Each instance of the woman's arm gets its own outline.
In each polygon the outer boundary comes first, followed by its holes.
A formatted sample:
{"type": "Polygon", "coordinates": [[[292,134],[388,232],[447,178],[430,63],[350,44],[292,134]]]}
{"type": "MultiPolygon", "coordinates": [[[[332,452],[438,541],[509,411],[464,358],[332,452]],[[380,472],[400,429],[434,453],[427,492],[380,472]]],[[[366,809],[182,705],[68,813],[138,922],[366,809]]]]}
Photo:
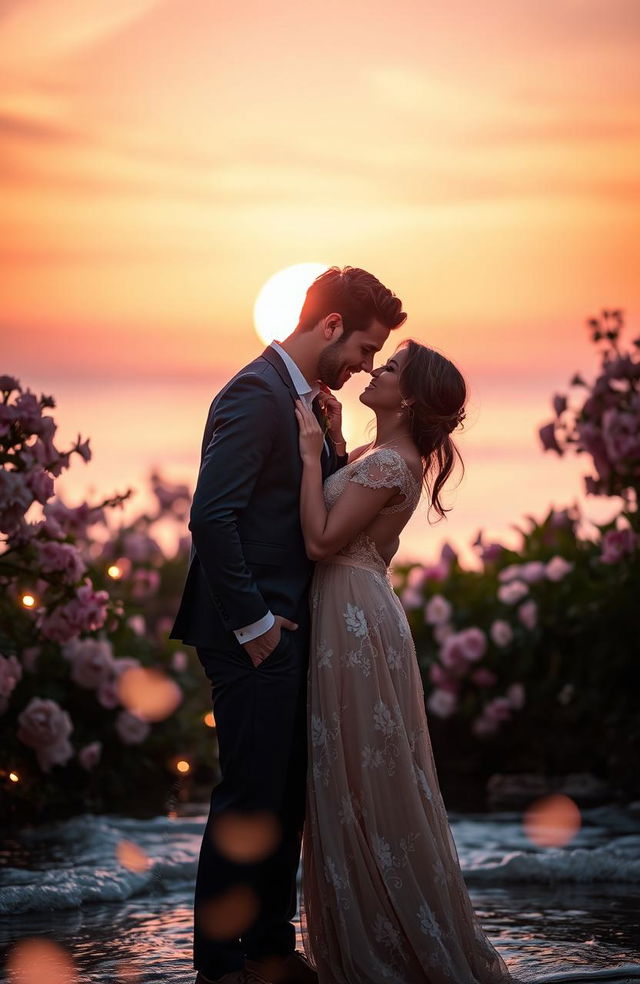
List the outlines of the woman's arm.
{"type": "Polygon", "coordinates": [[[397,495],[399,489],[395,485],[376,487],[349,482],[346,489],[329,512],[325,506],[320,456],[323,439],[322,432],[314,415],[300,400],[296,402],[296,414],[300,429],[300,451],[303,463],[300,503],[301,522],[307,554],[311,560],[318,561],[336,553],[372,522],[389,500],[397,495]]]}

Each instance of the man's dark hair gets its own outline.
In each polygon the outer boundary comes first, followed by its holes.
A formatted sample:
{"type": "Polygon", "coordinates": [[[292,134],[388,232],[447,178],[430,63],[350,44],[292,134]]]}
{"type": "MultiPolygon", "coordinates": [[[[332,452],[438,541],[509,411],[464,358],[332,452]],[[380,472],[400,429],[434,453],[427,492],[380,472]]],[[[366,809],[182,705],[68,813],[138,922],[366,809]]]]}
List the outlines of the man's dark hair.
{"type": "Polygon", "coordinates": [[[402,310],[402,302],[373,275],[362,269],[348,266],[341,268],[334,266],[322,273],[308,288],[295,332],[309,331],[324,317],[335,312],[342,316],[344,330],[341,341],[357,330],[364,331],[369,327],[374,318],[390,329],[398,327],[408,318],[402,310]]]}

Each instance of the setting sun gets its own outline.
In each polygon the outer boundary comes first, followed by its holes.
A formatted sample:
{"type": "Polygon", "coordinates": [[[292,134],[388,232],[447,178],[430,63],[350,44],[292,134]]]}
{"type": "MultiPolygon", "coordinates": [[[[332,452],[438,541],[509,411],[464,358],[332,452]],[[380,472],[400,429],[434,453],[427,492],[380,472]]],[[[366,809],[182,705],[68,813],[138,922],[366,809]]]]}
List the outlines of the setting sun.
{"type": "Polygon", "coordinates": [[[308,262],[287,267],[270,277],[262,287],[256,299],[254,307],[254,326],[259,337],[266,345],[275,340],[281,340],[291,333],[295,327],[306,292],[312,281],[327,269],[327,264],[308,262]]]}

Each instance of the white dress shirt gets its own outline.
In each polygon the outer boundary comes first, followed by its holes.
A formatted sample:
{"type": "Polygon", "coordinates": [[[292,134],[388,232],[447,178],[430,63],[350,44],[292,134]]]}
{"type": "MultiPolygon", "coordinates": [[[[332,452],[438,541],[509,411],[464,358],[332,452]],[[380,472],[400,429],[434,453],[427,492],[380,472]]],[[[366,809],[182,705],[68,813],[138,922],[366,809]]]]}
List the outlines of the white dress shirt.
{"type": "MultiPolygon", "coordinates": [[[[299,396],[311,410],[312,402],[320,391],[320,387],[316,383],[315,387],[310,385],[291,356],[275,341],[270,344],[283,361],[293,384],[299,396]]],[[[257,621],[234,631],[237,639],[240,643],[248,642],[267,632],[275,623],[275,617],[270,610],[266,615],[257,621]]]]}

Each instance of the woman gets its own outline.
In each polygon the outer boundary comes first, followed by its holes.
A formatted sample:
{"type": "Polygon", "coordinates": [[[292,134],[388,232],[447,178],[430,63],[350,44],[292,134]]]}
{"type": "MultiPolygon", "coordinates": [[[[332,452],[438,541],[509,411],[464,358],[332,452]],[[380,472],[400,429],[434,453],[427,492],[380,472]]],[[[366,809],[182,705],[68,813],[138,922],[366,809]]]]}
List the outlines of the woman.
{"type": "Polygon", "coordinates": [[[320,984],[503,984],[511,979],[505,963],[484,935],[471,907],[439,788],[429,740],[422,685],[408,622],[386,571],[398,547],[401,532],[418,504],[423,480],[430,492],[432,509],[444,516],[440,494],[457,454],[450,435],[463,419],[467,387],[454,364],[433,350],[409,340],[377,371],[359,399],[375,412],[377,427],[374,443],[353,451],[346,466],[326,480],[323,490],[319,459],[324,435],[315,418],[300,401],[297,405],[302,460],[301,519],[308,555],[317,562],[311,594],[313,616],[309,675],[309,781],[303,853],[303,933],[307,955],[317,968],[320,984]]]}

